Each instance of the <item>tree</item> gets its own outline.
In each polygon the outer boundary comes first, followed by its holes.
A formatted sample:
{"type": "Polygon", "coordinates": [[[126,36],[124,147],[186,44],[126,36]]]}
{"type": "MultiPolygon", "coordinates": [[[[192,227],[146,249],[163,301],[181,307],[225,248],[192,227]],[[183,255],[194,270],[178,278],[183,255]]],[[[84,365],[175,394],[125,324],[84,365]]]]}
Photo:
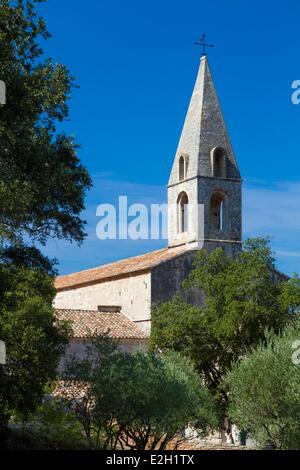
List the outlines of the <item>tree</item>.
{"type": "Polygon", "coordinates": [[[67,324],[56,322],[51,304],[54,294],[52,278],[46,274],[37,270],[33,270],[23,267],[0,265],[0,338],[5,341],[7,352],[6,364],[0,366],[0,426],[7,423],[13,412],[19,412],[25,420],[39,403],[44,394],[45,384],[55,378],[57,362],[68,340],[69,328],[67,324]]]}
{"type": "Polygon", "coordinates": [[[276,335],[270,331],[266,331],[266,344],[262,343],[243,360],[235,363],[232,369],[227,375],[224,382],[228,389],[230,398],[229,415],[238,426],[249,431],[251,436],[257,444],[263,447],[268,446],[278,449],[300,449],[300,363],[293,359],[295,341],[299,341],[300,335],[300,316],[297,320],[287,327],[282,334],[276,335]]]}
{"type": "Polygon", "coordinates": [[[57,134],[56,126],[67,118],[69,113],[68,100],[74,81],[67,68],[60,64],[53,64],[50,59],[40,60],[43,52],[38,43],[39,38],[46,39],[50,37],[44,21],[36,13],[36,0],[0,0],[0,78],[6,83],[7,104],[0,107],[0,208],[0,235],[9,245],[18,246],[25,240],[44,244],[49,237],[62,238],[82,242],[84,235],[84,223],[79,216],[84,206],[84,192],[91,184],[90,177],[77,156],[77,145],[74,138],[63,133],[57,134]]]}
{"type": "Polygon", "coordinates": [[[50,38],[44,20],[38,16],[36,7],[39,2],[34,0],[0,0],[0,77],[6,84],[7,103],[0,107],[0,339],[6,343],[7,362],[5,366],[0,365],[0,425],[5,424],[14,411],[22,411],[25,417],[42,398],[45,386],[54,376],[59,355],[66,342],[66,328],[57,322],[51,305],[55,292],[53,288],[54,262],[46,258],[37,246],[45,244],[49,238],[62,238],[80,243],[84,237],[84,221],[79,217],[84,205],[84,194],[91,185],[90,177],[77,156],[77,145],[74,139],[64,133],[58,134],[57,129],[69,115],[68,100],[74,81],[65,65],[55,64],[49,59],[42,59],[43,53],[38,41],[50,38]]]}
{"type": "Polygon", "coordinates": [[[151,349],[159,348],[164,351],[171,349],[178,351],[192,359],[198,371],[224,408],[228,403],[228,396],[221,383],[232,362],[245,354],[264,338],[266,326],[277,332],[281,330],[293,312],[300,308],[300,284],[297,276],[290,280],[276,273],[268,239],[257,238],[246,242],[242,253],[233,259],[226,256],[222,249],[217,249],[211,253],[200,251],[195,258],[194,268],[184,285],[186,289],[203,289],[205,294],[205,306],[201,308],[190,304],[177,297],[154,308],[151,338],[151,349]]]}
{"type": "Polygon", "coordinates": [[[103,338],[97,338],[92,342],[93,347],[83,360],[73,358],[67,369],[65,388],[66,394],[69,398],[69,405],[82,425],[90,445],[106,448],[114,448],[118,446],[134,449],[165,449],[168,444],[177,445],[188,438],[182,433],[188,425],[197,430],[198,434],[204,435],[217,424],[213,400],[196,373],[190,361],[177,353],[172,352],[165,355],[142,352],[137,352],[131,355],[115,350],[103,352],[103,338]],[[74,383],[82,384],[81,393],[79,386],[74,387],[74,383]]]}

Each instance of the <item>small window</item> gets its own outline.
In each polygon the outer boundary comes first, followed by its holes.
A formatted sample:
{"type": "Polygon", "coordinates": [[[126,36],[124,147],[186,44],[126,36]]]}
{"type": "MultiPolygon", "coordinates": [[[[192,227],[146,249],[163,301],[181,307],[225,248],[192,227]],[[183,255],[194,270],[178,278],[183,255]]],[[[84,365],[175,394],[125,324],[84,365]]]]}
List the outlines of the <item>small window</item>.
{"type": "Polygon", "coordinates": [[[188,172],[189,162],[189,158],[187,155],[185,158],[185,178],[187,178],[188,172]]]}
{"type": "Polygon", "coordinates": [[[185,176],[185,163],[184,158],[182,155],[179,160],[179,181],[180,181],[184,180],[185,176]]]}
{"type": "Polygon", "coordinates": [[[226,177],[226,155],[224,149],[220,147],[217,147],[212,150],[211,158],[212,162],[212,175],[215,177],[226,177]]]}
{"type": "Polygon", "coordinates": [[[179,233],[183,233],[188,231],[188,197],[186,193],[185,192],[181,192],[178,197],[177,203],[178,215],[178,231],[179,233]]]}
{"type": "Polygon", "coordinates": [[[211,225],[212,229],[217,230],[221,230],[221,231],[225,229],[225,224],[226,220],[225,215],[225,202],[226,204],[225,195],[219,192],[214,194],[213,195],[211,199],[211,225]]]}

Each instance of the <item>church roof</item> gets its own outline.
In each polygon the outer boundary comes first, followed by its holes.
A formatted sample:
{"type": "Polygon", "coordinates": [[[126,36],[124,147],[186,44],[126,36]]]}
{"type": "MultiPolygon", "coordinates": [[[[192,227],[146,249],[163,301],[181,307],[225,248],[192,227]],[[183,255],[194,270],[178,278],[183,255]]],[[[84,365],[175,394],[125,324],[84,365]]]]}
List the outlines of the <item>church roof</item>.
{"type": "Polygon", "coordinates": [[[134,274],[148,271],[152,268],[181,254],[186,251],[186,246],[181,246],[179,247],[162,249],[134,257],[125,259],[98,267],[67,275],[59,276],[55,280],[55,287],[58,291],[78,287],[89,284],[107,281],[119,277],[125,277],[134,274]]]}
{"type": "Polygon", "coordinates": [[[213,149],[219,147],[223,148],[226,154],[228,163],[227,177],[235,179],[240,179],[240,174],[231,144],[220,104],[218,98],[208,63],[207,56],[203,56],[200,62],[200,66],[180,138],[172,170],[169,181],[169,186],[178,182],[178,159],[182,156],[186,156],[188,160],[187,178],[193,178],[197,176],[201,176],[208,177],[212,175],[211,160],[211,153],[213,149]]]}
{"type": "Polygon", "coordinates": [[[94,334],[107,334],[114,339],[148,339],[148,334],[143,331],[131,320],[125,315],[119,312],[106,312],[87,310],[63,309],[56,309],[56,315],[59,320],[66,320],[72,322],[73,337],[79,339],[86,338],[94,334]]]}

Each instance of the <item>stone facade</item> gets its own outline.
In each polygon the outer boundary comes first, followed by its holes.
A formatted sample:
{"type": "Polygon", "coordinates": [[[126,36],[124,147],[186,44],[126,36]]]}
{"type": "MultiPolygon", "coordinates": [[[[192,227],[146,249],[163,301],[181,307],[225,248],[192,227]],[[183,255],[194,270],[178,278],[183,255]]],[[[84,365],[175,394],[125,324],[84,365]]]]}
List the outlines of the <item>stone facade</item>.
{"type": "MultiPolygon", "coordinates": [[[[83,339],[79,338],[74,338],[69,341],[69,343],[64,354],[61,358],[59,363],[58,370],[59,372],[63,373],[66,364],[71,357],[76,357],[76,359],[82,360],[86,356],[87,346],[87,341],[83,339]]],[[[137,351],[146,350],[147,348],[147,341],[138,339],[121,339],[117,344],[117,349],[123,352],[129,353],[131,354],[137,351]]]]}
{"type": "Polygon", "coordinates": [[[76,287],[58,291],[54,303],[55,308],[60,309],[74,309],[97,310],[99,305],[103,305],[120,306],[123,313],[139,324],[142,329],[146,330],[150,330],[151,308],[151,274],[149,272],[141,274],[128,276],[118,279],[109,280],[93,284],[76,287]]]}
{"type": "Polygon", "coordinates": [[[188,179],[198,176],[212,177],[212,159],[211,151],[216,147],[220,146],[226,151],[227,163],[227,177],[235,179],[240,179],[240,174],[236,160],[233,152],[220,104],[216,92],[206,56],[202,56],[198,74],[189,106],[180,138],[175,157],[169,180],[169,185],[177,184],[178,180],[178,161],[181,155],[189,159],[186,177],[188,179]]]}
{"type": "Polygon", "coordinates": [[[227,131],[222,112],[215,90],[207,60],[205,56],[201,59],[199,71],[173,164],[168,186],[169,222],[169,246],[176,246],[182,244],[191,244],[190,248],[204,248],[211,249],[217,246],[222,246],[229,255],[233,255],[241,249],[242,229],[242,183],[240,174],[227,131]],[[188,202],[186,209],[188,224],[183,231],[181,222],[183,209],[180,205],[180,197],[184,193],[188,202]],[[218,213],[221,209],[223,214],[218,213]]]}
{"type": "Polygon", "coordinates": [[[196,251],[189,251],[153,268],[151,272],[151,290],[152,304],[156,305],[169,300],[175,295],[179,295],[187,301],[196,305],[203,306],[204,300],[203,292],[197,290],[197,291],[192,290],[187,292],[183,291],[182,286],[183,281],[188,277],[193,267],[193,263],[196,251]]]}
{"type": "Polygon", "coordinates": [[[201,223],[203,218],[202,216],[201,209],[198,204],[198,178],[194,178],[187,181],[177,182],[177,184],[169,186],[168,191],[168,208],[169,212],[168,225],[168,238],[170,247],[185,244],[194,244],[204,238],[204,227],[201,223]],[[189,208],[188,221],[189,229],[183,233],[179,229],[179,214],[178,197],[183,192],[188,195],[189,203],[189,208]]]}

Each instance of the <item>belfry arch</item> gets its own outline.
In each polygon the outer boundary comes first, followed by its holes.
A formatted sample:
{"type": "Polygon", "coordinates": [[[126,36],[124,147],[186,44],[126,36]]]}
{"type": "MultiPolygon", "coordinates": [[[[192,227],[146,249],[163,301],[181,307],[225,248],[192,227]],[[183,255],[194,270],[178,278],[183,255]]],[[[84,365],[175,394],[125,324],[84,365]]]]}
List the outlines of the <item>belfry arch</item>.
{"type": "Polygon", "coordinates": [[[189,222],[188,217],[188,209],[189,209],[188,205],[189,201],[188,196],[186,192],[182,191],[179,195],[177,201],[177,213],[178,227],[178,231],[179,233],[183,233],[188,231],[188,226],[189,222]]]}
{"type": "Polygon", "coordinates": [[[210,222],[212,230],[218,230],[223,231],[227,230],[228,226],[228,198],[226,194],[220,191],[218,191],[212,194],[210,205],[210,222]]]}
{"type": "Polygon", "coordinates": [[[226,154],[225,150],[221,147],[214,147],[211,152],[212,174],[213,177],[221,177],[225,178],[226,176],[226,154]]]}

